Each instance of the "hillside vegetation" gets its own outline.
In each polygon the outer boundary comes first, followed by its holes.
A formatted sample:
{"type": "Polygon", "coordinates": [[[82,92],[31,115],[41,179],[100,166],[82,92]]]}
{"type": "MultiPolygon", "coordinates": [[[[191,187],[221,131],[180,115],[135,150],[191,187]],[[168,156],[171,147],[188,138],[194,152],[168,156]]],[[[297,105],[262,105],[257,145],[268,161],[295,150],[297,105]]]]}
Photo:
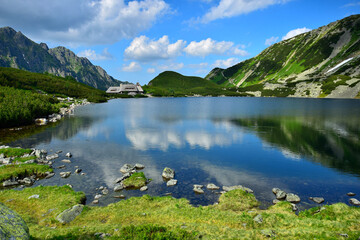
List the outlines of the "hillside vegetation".
{"type": "Polygon", "coordinates": [[[261,94],[261,96],[287,96],[310,97],[346,97],[350,98],[359,97],[360,85],[360,15],[353,15],[328,25],[275,44],[266,49],[255,57],[239,63],[227,69],[215,68],[205,77],[210,81],[224,87],[238,87],[239,91],[255,93],[261,94]]]}
{"type": "Polygon", "coordinates": [[[220,95],[229,96],[242,96],[241,94],[237,93],[235,88],[231,89],[224,89],[216,84],[199,77],[185,76],[175,72],[171,71],[166,71],[161,73],[156,77],[150,81],[148,85],[143,87],[146,92],[155,96],[187,96],[200,95],[205,96],[209,95],[214,96],[222,96],[220,95]]]}
{"type": "Polygon", "coordinates": [[[38,117],[45,117],[52,113],[58,112],[61,105],[55,96],[65,96],[79,98],[85,98],[92,102],[102,102],[106,101],[106,93],[81,83],[79,83],[70,77],[64,78],[46,74],[33,73],[21,70],[10,68],[4,68],[0,67],[0,128],[11,127],[30,124],[38,117]]]}

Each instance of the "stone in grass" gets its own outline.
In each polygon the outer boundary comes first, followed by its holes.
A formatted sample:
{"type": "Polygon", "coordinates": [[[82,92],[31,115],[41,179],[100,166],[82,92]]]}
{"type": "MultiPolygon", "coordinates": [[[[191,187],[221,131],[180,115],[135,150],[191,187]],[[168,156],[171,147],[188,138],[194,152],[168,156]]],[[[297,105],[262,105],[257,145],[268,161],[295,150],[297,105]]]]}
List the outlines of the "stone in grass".
{"type": "Polygon", "coordinates": [[[260,231],[262,232],[261,233],[267,237],[269,237],[267,238],[275,237],[276,234],[274,233],[276,232],[270,229],[264,229],[260,231]]]}
{"type": "Polygon", "coordinates": [[[173,169],[166,167],[165,167],[162,173],[162,177],[166,179],[173,179],[175,175],[175,171],[173,169]]]}
{"type": "Polygon", "coordinates": [[[169,187],[170,186],[175,186],[177,184],[177,180],[175,179],[169,179],[171,180],[167,181],[166,185],[169,187]]]}
{"type": "Polygon", "coordinates": [[[147,180],[143,172],[138,172],[134,173],[128,178],[123,181],[122,182],[122,186],[123,184],[124,188],[133,188],[138,189],[146,185],[146,182],[147,180]]]}
{"type": "Polygon", "coordinates": [[[75,205],[71,208],[66,210],[59,214],[56,218],[60,223],[68,223],[72,221],[79,215],[80,215],[83,209],[84,205],[80,204],[76,204],[78,205],[75,205]]]}
{"type": "Polygon", "coordinates": [[[217,190],[221,188],[212,183],[211,183],[207,185],[207,189],[212,190],[217,190]]]}
{"type": "Polygon", "coordinates": [[[29,232],[29,230],[26,224],[22,218],[15,212],[1,203],[0,204],[0,239],[7,239],[26,240],[30,239],[29,232]]]}
{"type": "Polygon", "coordinates": [[[291,193],[288,193],[286,196],[286,201],[290,202],[291,203],[299,203],[301,200],[299,196],[295,194],[291,193]]]}
{"type": "Polygon", "coordinates": [[[259,224],[261,224],[263,221],[262,215],[260,214],[258,214],[253,220],[259,224]]]}
{"type": "Polygon", "coordinates": [[[27,198],[30,199],[39,199],[40,196],[36,194],[34,195],[33,195],[27,198]]]}
{"type": "Polygon", "coordinates": [[[316,203],[320,204],[324,202],[324,198],[320,197],[310,197],[308,198],[316,203]]]}

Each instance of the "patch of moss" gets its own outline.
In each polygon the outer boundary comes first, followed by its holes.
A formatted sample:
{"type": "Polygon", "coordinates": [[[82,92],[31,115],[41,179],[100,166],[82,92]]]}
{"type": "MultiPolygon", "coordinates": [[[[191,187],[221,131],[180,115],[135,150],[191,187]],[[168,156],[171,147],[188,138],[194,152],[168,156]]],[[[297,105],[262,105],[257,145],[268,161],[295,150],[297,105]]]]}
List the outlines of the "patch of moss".
{"type": "Polygon", "coordinates": [[[52,172],[53,170],[48,165],[28,164],[16,164],[14,165],[9,165],[1,166],[0,169],[0,182],[10,179],[14,177],[18,177],[21,178],[30,176],[35,174],[36,176],[40,177],[44,176],[45,172],[52,172]]]}
{"type": "Polygon", "coordinates": [[[4,154],[6,158],[7,157],[19,157],[24,155],[25,154],[29,154],[33,151],[30,149],[14,148],[3,148],[5,149],[0,149],[0,154],[4,154]]]}
{"type": "Polygon", "coordinates": [[[146,182],[147,180],[143,172],[137,172],[133,174],[128,178],[126,179],[122,182],[125,188],[140,188],[146,185],[146,182]]]}
{"type": "Polygon", "coordinates": [[[219,199],[219,203],[217,207],[217,208],[221,210],[242,211],[251,209],[259,206],[259,202],[258,202],[253,194],[251,194],[239,189],[234,190],[221,195],[219,199]]]}

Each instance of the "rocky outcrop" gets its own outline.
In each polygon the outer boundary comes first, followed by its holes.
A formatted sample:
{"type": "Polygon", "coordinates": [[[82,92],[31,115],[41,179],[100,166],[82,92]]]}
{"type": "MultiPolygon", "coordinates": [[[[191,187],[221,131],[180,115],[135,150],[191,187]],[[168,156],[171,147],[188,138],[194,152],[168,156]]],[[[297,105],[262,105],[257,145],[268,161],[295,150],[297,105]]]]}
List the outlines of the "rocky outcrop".
{"type": "Polygon", "coordinates": [[[29,232],[29,230],[26,224],[22,218],[15,212],[1,203],[0,204],[0,239],[22,240],[26,240],[30,239],[29,232]]]}

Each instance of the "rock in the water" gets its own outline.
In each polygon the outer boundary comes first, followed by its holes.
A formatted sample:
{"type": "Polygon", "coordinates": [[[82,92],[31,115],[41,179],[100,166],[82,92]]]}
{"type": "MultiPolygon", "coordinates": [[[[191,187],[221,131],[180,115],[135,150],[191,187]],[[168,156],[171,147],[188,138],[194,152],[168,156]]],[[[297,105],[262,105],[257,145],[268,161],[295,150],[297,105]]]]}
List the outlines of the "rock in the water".
{"type": "Polygon", "coordinates": [[[98,195],[95,195],[94,199],[97,200],[101,198],[103,196],[100,194],[96,194],[98,195]]]}
{"type": "Polygon", "coordinates": [[[77,168],[75,171],[75,173],[79,174],[82,170],[82,169],[77,168]]]}
{"type": "Polygon", "coordinates": [[[34,181],[30,178],[27,177],[22,180],[24,184],[29,185],[33,184],[34,181]]]}
{"type": "Polygon", "coordinates": [[[120,172],[124,174],[129,172],[133,170],[134,168],[135,167],[129,164],[125,164],[121,167],[120,172]]]}
{"type": "Polygon", "coordinates": [[[272,202],[274,205],[282,201],[279,201],[281,200],[276,199],[275,198],[272,202]]]}
{"type": "Polygon", "coordinates": [[[315,202],[316,203],[320,204],[324,202],[324,198],[320,197],[310,197],[309,199],[315,202]]]}
{"type": "Polygon", "coordinates": [[[63,169],[67,167],[65,165],[61,165],[56,168],[61,169],[63,169]]]}
{"type": "Polygon", "coordinates": [[[291,203],[292,209],[293,211],[297,211],[298,209],[299,208],[295,205],[297,204],[291,203]]]}
{"type": "Polygon", "coordinates": [[[68,178],[71,174],[71,172],[60,172],[60,176],[63,178],[68,178]]]}
{"type": "Polygon", "coordinates": [[[0,239],[22,240],[26,240],[30,239],[29,230],[25,222],[24,221],[18,214],[1,203],[0,204],[0,239]]]}
{"type": "Polygon", "coordinates": [[[50,173],[46,175],[45,179],[48,179],[54,176],[56,174],[54,173],[50,173]]]}
{"type": "Polygon", "coordinates": [[[46,160],[49,161],[53,160],[54,159],[59,158],[59,155],[55,153],[56,154],[53,154],[46,156],[46,160]]]}
{"type": "Polygon", "coordinates": [[[46,150],[42,150],[36,149],[35,152],[35,156],[40,159],[45,159],[47,154],[46,150]]]}
{"type": "Polygon", "coordinates": [[[171,186],[175,186],[177,184],[177,180],[175,179],[170,179],[170,180],[166,182],[168,183],[166,183],[168,187],[171,186]]]}
{"type": "Polygon", "coordinates": [[[348,196],[355,196],[356,194],[352,192],[347,193],[348,196]]]}
{"type": "Polygon", "coordinates": [[[31,198],[38,199],[39,199],[40,196],[38,194],[34,194],[36,195],[33,195],[29,197],[27,198],[29,199],[33,199],[31,198]]]}
{"type": "Polygon", "coordinates": [[[134,169],[140,170],[145,168],[146,167],[142,164],[136,163],[134,167],[136,168],[134,169]]]}
{"type": "Polygon", "coordinates": [[[140,188],[140,191],[147,191],[148,189],[148,187],[146,186],[144,186],[140,188]]]}
{"type": "Polygon", "coordinates": [[[61,162],[67,163],[71,163],[71,160],[65,159],[60,161],[63,161],[61,162]]]}
{"type": "Polygon", "coordinates": [[[262,215],[260,214],[258,214],[253,220],[258,223],[261,224],[263,221],[262,215]]]}
{"type": "Polygon", "coordinates": [[[118,195],[114,196],[114,198],[125,199],[127,197],[124,195],[118,195]]]}
{"type": "Polygon", "coordinates": [[[68,158],[71,158],[72,156],[72,155],[69,151],[68,154],[67,152],[65,156],[68,158]]]}
{"type": "Polygon", "coordinates": [[[204,193],[203,189],[202,191],[203,185],[194,185],[193,191],[198,194],[204,194],[204,193]]]}
{"type": "Polygon", "coordinates": [[[162,173],[162,177],[166,179],[173,179],[175,175],[175,171],[173,169],[166,167],[165,167],[162,173]]]}
{"type": "Polygon", "coordinates": [[[114,190],[115,192],[120,191],[124,189],[124,186],[121,184],[117,185],[114,187],[114,190]]]}
{"type": "Polygon", "coordinates": [[[272,191],[274,194],[277,194],[278,191],[282,191],[278,188],[273,188],[272,191]]]}
{"type": "Polygon", "coordinates": [[[104,195],[107,195],[109,192],[110,191],[106,188],[105,187],[102,191],[103,196],[104,195]]]}
{"type": "Polygon", "coordinates": [[[253,193],[253,190],[249,188],[245,187],[241,185],[237,185],[235,186],[223,186],[223,190],[227,192],[232,190],[239,189],[240,189],[249,193],[253,193]]]}
{"type": "Polygon", "coordinates": [[[301,200],[299,196],[295,194],[291,193],[288,193],[286,196],[286,201],[290,202],[291,203],[299,203],[301,200]]]}
{"type": "Polygon", "coordinates": [[[80,204],[77,204],[71,208],[66,210],[59,214],[56,218],[60,223],[68,223],[72,221],[79,215],[80,215],[83,209],[84,205],[80,204]]]}
{"type": "Polygon", "coordinates": [[[221,188],[212,183],[211,183],[206,186],[208,188],[206,189],[213,190],[217,190],[221,188]]]}
{"type": "Polygon", "coordinates": [[[93,200],[92,203],[94,204],[98,204],[99,202],[99,200],[95,199],[97,200],[93,200]]]}
{"type": "Polygon", "coordinates": [[[264,229],[260,231],[262,232],[261,233],[267,237],[269,238],[274,237],[275,237],[276,233],[275,235],[275,231],[268,229],[264,229]]]}
{"type": "Polygon", "coordinates": [[[350,198],[349,200],[350,204],[352,204],[356,206],[360,206],[360,201],[359,200],[354,198],[350,198]]]}
{"type": "Polygon", "coordinates": [[[3,187],[7,187],[12,186],[19,185],[19,182],[17,181],[12,181],[8,180],[3,182],[3,187]]]}
{"type": "Polygon", "coordinates": [[[276,195],[276,199],[281,200],[285,199],[287,195],[286,192],[285,192],[281,190],[277,191],[276,195]]]}

